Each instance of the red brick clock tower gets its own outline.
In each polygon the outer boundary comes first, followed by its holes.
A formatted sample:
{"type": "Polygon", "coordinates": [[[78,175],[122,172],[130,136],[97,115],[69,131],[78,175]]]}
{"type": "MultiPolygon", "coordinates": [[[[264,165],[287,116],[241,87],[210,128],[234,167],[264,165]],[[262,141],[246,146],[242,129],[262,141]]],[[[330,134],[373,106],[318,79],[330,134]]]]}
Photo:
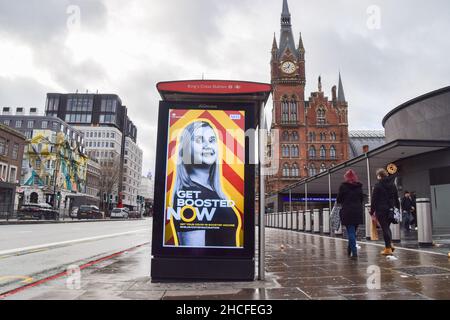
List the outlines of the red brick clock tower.
{"type": "Polygon", "coordinates": [[[305,69],[305,48],[300,34],[299,41],[296,45],[292,31],[291,18],[287,0],[283,0],[283,7],[281,17],[281,28],[279,45],[274,35],[271,58],[271,80],[273,88],[273,109],[271,129],[273,133],[278,134],[278,140],[270,139],[269,154],[279,159],[277,170],[270,171],[271,175],[266,178],[266,192],[275,193],[287,186],[304,178],[314,175],[348,159],[348,134],[347,109],[342,82],[339,75],[339,88],[337,93],[336,86],[332,87],[332,100],[328,99],[323,93],[320,76],[318,83],[318,91],[311,94],[307,101],[305,97],[305,86],[306,82],[305,69]]]}

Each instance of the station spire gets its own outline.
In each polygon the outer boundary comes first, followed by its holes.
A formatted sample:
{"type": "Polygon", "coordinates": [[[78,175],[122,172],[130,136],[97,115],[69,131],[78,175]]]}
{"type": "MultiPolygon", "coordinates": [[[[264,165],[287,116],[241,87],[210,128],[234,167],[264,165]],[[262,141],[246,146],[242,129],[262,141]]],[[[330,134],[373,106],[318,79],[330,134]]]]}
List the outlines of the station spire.
{"type": "Polygon", "coordinates": [[[341,73],[339,71],[339,79],[338,92],[338,96],[337,101],[341,102],[345,102],[346,101],[345,97],[344,90],[341,77],[341,73]]]}
{"type": "Polygon", "coordinates": [[[280,58],[288,51],[296,58],[298,58],[298,53],[296,49],[295,43],[292,31],[291,19],[291,15],[289,11],[288,2],[287,0],[283,0],[283,5],[281,17],[281,28],[279,45],[278,56],[280,58]]]}

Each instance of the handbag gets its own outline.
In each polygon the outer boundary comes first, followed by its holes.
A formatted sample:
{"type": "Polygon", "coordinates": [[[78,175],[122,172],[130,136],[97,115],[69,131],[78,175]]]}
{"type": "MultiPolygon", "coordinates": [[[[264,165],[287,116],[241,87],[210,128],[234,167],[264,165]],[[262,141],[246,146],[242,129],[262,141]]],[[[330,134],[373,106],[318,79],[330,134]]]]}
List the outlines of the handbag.
{"type": "Polygon", "coordinates": [[[398,224],[400,221],[401,217],[400,210],[398,208],[394,207],[395,208],[391,208],[389,212],[389,221],[393,224],[398,224]]]}
{"type": "Polygon", "coordinates": [[[336,231],[340,229],[341,221],[340,214],[341,206],[336,203],[335,203],[332,209],[330,216],[330,224],[333,231],[336,231]]]}

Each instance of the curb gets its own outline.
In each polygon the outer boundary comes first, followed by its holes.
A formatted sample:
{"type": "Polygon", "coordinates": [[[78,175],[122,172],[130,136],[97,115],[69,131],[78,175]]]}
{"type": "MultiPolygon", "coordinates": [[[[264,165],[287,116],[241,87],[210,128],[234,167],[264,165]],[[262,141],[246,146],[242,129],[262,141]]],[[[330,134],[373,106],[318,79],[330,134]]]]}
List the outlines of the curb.
{"type": "Polygon", "coordinates": [[[146,220],[141,218],[142,219],[103,219],[81,220],[74,220],[52,221],[39,221],[41,220],[34,221],[30,220],[18,221],[0,221],[0,226],[5,225],[29,225],[50,224],[61,224],[78,223],[99,222],[113,222],[134,221],[141,221],[146,220]]]}

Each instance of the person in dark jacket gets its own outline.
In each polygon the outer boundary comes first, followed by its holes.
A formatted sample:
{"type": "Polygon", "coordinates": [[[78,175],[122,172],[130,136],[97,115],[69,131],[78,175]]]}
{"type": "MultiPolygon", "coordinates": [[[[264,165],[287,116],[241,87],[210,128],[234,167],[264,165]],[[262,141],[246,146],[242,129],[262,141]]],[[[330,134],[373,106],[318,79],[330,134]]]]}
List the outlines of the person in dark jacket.
{"type": "Polygon", "coordinates": [[[400,208],[400,205],[398,197],[398,191],[394,183],[395,176],[389,176],[388,172],[384,169],[378,169],[376,172],[378,182],[375,184],[371,201],[371,206],[370,215],[376,214],[375,215],[382,229],[385,243],[385,249],[380,253],[383,255],[392,255],[394,249],[392,245],[392,234],[390,229],[390,225],[392,222],[392,216],[391,211],[395,208],[400,208]]]}
{"type": "Polygon", "coordinates": [[[342,183],[339,189],[339,193],[336,201],[341,207],[340,214],[341,222],[346,228],[349,240],[348,247],[348,255],[354,258],[357,258],[356,236],[356,232],[359,225],[363,223],[363,211],[364,213],[363,200],[364,197],[362,189],[362,185],[358,180],[358,176],[354,171],[350,169],[344,175],[345,182],[342,183]]]}
{"type": "Polygon", "coordinates": [[[412,224],[412,220],[413,216],[412,215],[414,206],[413,201],[409,192],[405,190],[404,195],[402,199],[401,204],[403,216],[404,227],[407,232],[411,231],[410,230],[410,225],[412,224]]]}

